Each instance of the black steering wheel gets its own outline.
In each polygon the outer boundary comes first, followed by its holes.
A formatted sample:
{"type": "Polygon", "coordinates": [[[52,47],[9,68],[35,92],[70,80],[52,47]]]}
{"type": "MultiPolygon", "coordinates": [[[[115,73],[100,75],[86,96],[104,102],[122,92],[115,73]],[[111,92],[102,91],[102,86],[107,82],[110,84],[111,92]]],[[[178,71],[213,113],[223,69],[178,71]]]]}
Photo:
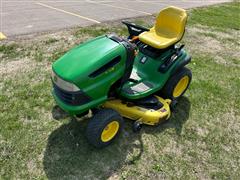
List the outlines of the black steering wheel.
{"type": "Polygon", "coordinates": [[[147,28],[136,24],[125,20],[123,20],[122,23],[126,25],[126,26],[131,28],[132,27],[138,29],[144,30],[145,31],[149,31],[149,29],[147,28]]]}
{"type": "Polygon", "coordinates": [[[138,25],[137,25],[134,23],[127,21],[123,20],[122,23],[126,25],[128,29],[129,33],[129,37],[128,37],[129,39],[133,37],[133,36],[137,36],[143,32],[148,31],[149,31],[149,29],[145,27],[138,25]]]}

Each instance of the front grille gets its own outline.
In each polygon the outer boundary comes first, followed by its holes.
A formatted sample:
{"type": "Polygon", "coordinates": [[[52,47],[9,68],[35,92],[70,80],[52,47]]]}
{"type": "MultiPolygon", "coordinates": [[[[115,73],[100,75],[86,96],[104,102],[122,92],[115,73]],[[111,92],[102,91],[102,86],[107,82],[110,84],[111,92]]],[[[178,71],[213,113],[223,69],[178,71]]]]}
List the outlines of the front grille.
{"type": "Polygon", "coordinates": [[[64,90],[60,88],[55,84],[53,82],[53,86],[54,92],[58,98],[62,100],[63,102],[67,104],[76,106],[78,105],[82,105],[87,103],[91,101],[91,98],[87,96],[84,92],[80,91],[76,92],[69,92],[64,90]]]}

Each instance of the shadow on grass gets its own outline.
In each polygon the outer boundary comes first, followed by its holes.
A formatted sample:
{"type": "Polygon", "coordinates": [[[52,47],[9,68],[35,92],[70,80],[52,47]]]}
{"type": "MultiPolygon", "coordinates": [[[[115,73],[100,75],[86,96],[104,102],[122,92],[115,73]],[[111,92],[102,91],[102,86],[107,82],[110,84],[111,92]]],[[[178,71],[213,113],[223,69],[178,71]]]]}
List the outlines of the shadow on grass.
{"type": "Polygon", "coordinates": [[[183,124],[187,121],[190,108],[190,103],[187,98],[183,97],[180,101],[175,113],[172,114],[172,118],[165,123],[157,127],[150,127],[144,126],[140,133],[133,133],[131,128],[132,122],[126,120],[125,127],[123,131],[117,139],[109,146],[103,149],[97,149],[88,144],[84,134],[87,123],[86,121],[79,122],[72,120],[67,124],[65,124],[50,134],[47,146],[45,151],[43,164],[46,175],[50,179],[106,179],[115,173],[124,165],[129,165],[133,164],[140,159],[143,152],[143,143],[141,139],[141,134],[144,133],[160,133],[159,134],[168,128],[175,128],[177,133],[180,135],[183,124]]]}
{"type": "MultiPolygon", "coordinates": [[[[191,110],[191,105],[189,99],[183,96],[183,97],[180,98],[176,108],[172,113],[170,119],[167,121],[166,121],[159,125],[159,128],[155,128],[154,130],[150,130],[149,134],[150,133],[153,132],[159,133],[164,130],[170,128],[174,128],[176,132],[176,134],[180,136],[181,134],[184,123],[188,120],[189,116],[190,108],[191,110]]],[[[148,127],[147,130],[149,129],[148,127]]],[[[147,131],[146,133],[148,133],[147,131]]]]}

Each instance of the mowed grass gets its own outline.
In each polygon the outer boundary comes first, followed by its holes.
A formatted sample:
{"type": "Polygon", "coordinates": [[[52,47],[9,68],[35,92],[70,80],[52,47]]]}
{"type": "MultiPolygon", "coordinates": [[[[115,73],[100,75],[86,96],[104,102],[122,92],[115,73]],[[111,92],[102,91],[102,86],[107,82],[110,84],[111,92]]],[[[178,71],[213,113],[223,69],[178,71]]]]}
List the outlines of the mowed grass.
{"type": "MultiPolygon", "coordinates": [[[[0,179],[121,179],[239,179],[240,175],[240,55],[240,38],[239,21],[240,3],[234,2],[208,7],[195,9],[188,11],[190,15],[185,36],[182,42],[192,57],[192,62],[187,66],[192,70],[193,76],[191,87],[180,101],[176,110],[169,121],[157,127],[144,126],[140,133],[133,133],[131,129],[132,122],[127,120],[123,131],[117,140],[107,148],[99,150],[89,145],[84,136],[87,118],[82,121],[77,121],[68,117],[58,121],[53,119],[52,114],[56,113],[53,109],[55,104],[51,95],[51,63],[74,46],[98,35],[114,32],[121,35],[127,36],[127,29],[119,22],[75,29],[42,35],[29,39],[15,39],[1,42],[0,49],[0,166],[0,179]]],[[[133,21],[150,26],[155,17],[148,17],[133,19],[133,21]]]]}

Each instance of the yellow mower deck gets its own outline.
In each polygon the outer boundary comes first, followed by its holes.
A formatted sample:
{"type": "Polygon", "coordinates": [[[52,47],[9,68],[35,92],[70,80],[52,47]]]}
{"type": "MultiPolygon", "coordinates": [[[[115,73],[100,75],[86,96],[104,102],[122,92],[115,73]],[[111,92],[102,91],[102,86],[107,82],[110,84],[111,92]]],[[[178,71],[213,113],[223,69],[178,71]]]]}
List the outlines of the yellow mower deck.
{"type": "Polygon", "coordinates": [[[119,99],[110,100],[103,104],[103,107],[113,109],[120,113],[123,117],[137,121],[138,121],[141,123],[149,125],[156,125],[169,118],[171,114],[169,104],[170,106],[171,100],[167,99],[164,100],[163,98],[156,96],[158,99],[163,105],[160,109],[157,110],[149,109],[142,107],[136,106],[130,103],[125,102],[119,99]]]}

